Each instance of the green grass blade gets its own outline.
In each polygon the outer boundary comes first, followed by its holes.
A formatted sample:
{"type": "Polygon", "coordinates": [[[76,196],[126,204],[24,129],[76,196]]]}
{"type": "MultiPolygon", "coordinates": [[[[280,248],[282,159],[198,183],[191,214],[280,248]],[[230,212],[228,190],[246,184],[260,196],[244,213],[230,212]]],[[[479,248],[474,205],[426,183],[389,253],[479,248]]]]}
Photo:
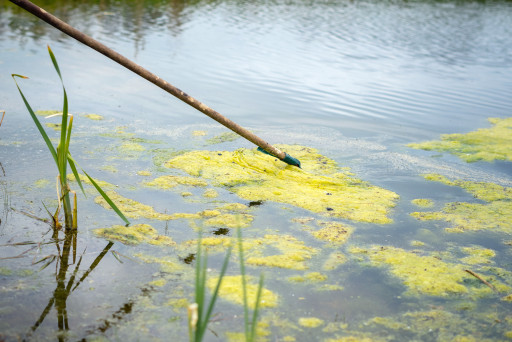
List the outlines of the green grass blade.
{"type": "Polygon", "coordinates": [[[204,305],[204,298],[206,282],[205,276],[206,274],[207,260],[203,257],[202,252],[202,230],[199,230],[198,243],[196,257],[196,272],[195,301],[198,305],[197,311],[198,318],[196,324],[195,332],[194,336],[196,342],[200,340],[200,334],[199,332],[203,324],[202,321],[203,316],[202,313],[204,305]]]}
{"type": "Polygon", "coordinates": [[[241,228],[237,228],[237,236],[239,252],[240,265],[240,269],[242,278],[243,303],[244,311],[244,324],[246,338],[249,334],[249,318],[247,298],[247,289],[245,269],[244,258],[242,238],[241,228]]]}
{"type": "Polygon", "coordinates": [[[52,62],[62,82],[62,78],[60,70],[56,59],[55,56],[52,51],[49,45],[47,46],[48,50],[48,51],[52,60],[52,62]]]}
{"type": "Polygon", "coordinates": [[[21,96],[25,105],[35,124],[39,132],[43,138],[58,168],[59,166],[58,160],[57,153],[49,138],[41,124],[39,120],[33,111],[16,81],[15,77],[26,78],[28,77],[16,74],[15,74],[11,74],[15,82],[21,96]]]}
{"type": "Polygon", "coordinates": [[[94,180],[92,177],[91,177],[82,169],[84,173],[88,178],[96,189],[105,200],[110,206],[126,224],[129,225],[130,223],[128,220],[110,198],[101,188],[94,180]]]}
{"type": "Polygon", "coordinates": [[[260,274],[260,276],[257,293],[256,298],[255,307],[254,307],[250,333],[247,339],[248,342],[252,342],[255,340],[256,334],[257,323],[261,298],[263,287],[264,282],[264,278],[263,274],[260,274]]]}
{"type": "Polygon", "coordinates": [[[83,186],[76,168],[76,163],[69,153],[68,151],[68,158],[67,158],[69,165],[76,180],[81,190],[85,197],[87,197],[83,186]]]}
{"type": "Polygon", "coordinates": [[[207,311],[203,320],[203,327],[201,327],[200,336],[201,341],[205,331],[217,299],[221,284],[223,278],[226,272],[232,250],[232,247],[230,247],[227,252],[220,272],[218,280],[211,299],[210,300],[207,311]]]}

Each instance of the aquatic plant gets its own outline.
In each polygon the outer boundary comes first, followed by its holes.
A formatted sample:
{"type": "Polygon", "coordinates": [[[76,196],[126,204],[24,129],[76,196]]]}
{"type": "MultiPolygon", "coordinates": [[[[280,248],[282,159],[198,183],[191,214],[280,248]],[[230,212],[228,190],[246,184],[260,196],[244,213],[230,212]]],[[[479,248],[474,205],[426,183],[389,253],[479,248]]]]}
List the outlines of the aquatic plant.
{"type": "MultiPolygon", "coordinates": [[[[257,286],[247,284],[243,247],[243,241],[240,228],[237,229],[237,245],[239,253],[240,268],[241,276],[225,276],[225,274],[233,247],[233,245],[230,245],[225,256],[219,277],[206,280],[207,264],[207,249],[203,251],[202,236],[202,229],[199,230],[199,236],[197,241],[195,295],[195,302],[188,306],[189,339],[196,342],[202,341],[212,312],[216,301],[220,293],[233,292],[229,290],[236,288],[236,292],[242,292],[241,300],[244,310],[244,326],[245,338],[247,342],[251,342],[255,340],[259,309],[262,303],[264,276],[260,275],[259,281],[257,286]],[[205,299],[207,286],[212,290],[212,295],[207,305],[205,299]],[[249,303],[249,297],[255,298],[254,303],[249,303]],[[249,308],[253,309],[252,318],[249,314],[249,308]]],[[[273,295],[270,291],[266,290],[265,296],[273,295]]],[[[236,300],[239,303],[238,296],[236,300]]]]}
{"type": "MultiPolygon", "coordinates": [[[[36,115],[29,104],[17,82],[16,77],[24,79],[28,79],[28,77],[17,74],[11,74],[14,80],[25,105],[35,124],[39,132],[43,138],[56,164],[59,173],[58,180],[59,206],[56,211],[52,216],[56,227],[60,227],[59,218],[58,218],[62,202],[65,219],[65,228],[77,228],[77,205],[76,192],[72,191],[69,186],[67,176],[67,169],[69,165],[81,190],[85,194],[82,183],[78,174],[76,166],[76,162],[71,156],[69,150],[73,121],[73,115],[68,113],[68,100],[61,73],[56,59],[49,45],[48,50],[54,67],[60,79],[63,89],[64,96],[62,113],[56,114],[62,116],[60,127],[60,139],[57,147],[55,148],[36,115]],[[74,193],[74,206],[71,205],[70,193],[74,193]]],[[[130,223],[123,214],[110,199],[93,178],[92,178],[82,169],[87,178],[113,210],[128,224],[130,223]]]]}

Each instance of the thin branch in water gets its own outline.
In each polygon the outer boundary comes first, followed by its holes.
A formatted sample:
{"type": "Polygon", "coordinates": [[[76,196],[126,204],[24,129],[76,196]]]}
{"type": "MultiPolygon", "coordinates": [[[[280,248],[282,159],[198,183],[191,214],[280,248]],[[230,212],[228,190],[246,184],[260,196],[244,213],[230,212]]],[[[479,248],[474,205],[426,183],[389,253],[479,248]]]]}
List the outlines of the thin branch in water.
{"type": "Polygon", "coordinates": [[[2,113],[2,118],[0,120],[0,127],[2,123],[5,115],[5,110],[0,110],[0,113],[2,113]]]}
{"type": "Polygon", "coordinates": [[[465,271],[473,276],[492,289],[493,291],[498,292],[496,288],[490,283],[474,272],[468,269],[465,269],[465,271]]]}

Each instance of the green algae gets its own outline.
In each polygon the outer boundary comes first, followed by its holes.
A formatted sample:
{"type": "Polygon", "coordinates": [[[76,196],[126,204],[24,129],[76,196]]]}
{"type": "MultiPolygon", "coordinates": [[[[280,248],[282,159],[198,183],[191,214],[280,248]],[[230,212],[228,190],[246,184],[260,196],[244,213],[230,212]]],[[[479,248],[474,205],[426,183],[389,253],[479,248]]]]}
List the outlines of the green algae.
{"type": "Polygon", "coordinates": [[[429,199],[414,199],[410,202],[417,206],[426,208],[431,207],[434,205],[434,201],[433,201],[429,199]]]}
{"type": "Polygon", "coordinates": [[[61,124],[59,123],[45,123],[45,126],[52,129],[56,131],[60,131],[61,129],[61,124]]]}
{"type": "MultiPolygon", "coordinates": [[[[106,191],[106,193],[124,215],[128,217],[136,219],[141,218],[153,219],[160,220],[171,220],[176,218],[175,216],[156,212],[153,207],[149,206],[128,198],[124,197],[120,195],[116,192],[111,190],[112,191],[106,191]]],[[[110,205],[108,204],[102,196],[97,196],[94,201],[101,206],[106,209],[111,209],[110,205]]]]}
{"type": "Polygon", "coordinates": [[[223,151],[194,151],[177,156],[165,163],[165,167],[182,169],[191,175],[211,180],[214,185],[226,187],[242,198],[251,201],[271,201],[289,204],[329,216],[364,222],[383,223],[393,222],[388,216],[399,197],[396,193],[369,184],[352,176],[346,169],[339,168],[333,160],[321,155],[315,149],[301,146],[279,146],[302,161],[303,169],[290,166],[268,155],[252,150],[240,149],[233,152],[223,151]]]}
{"type": "Polygon", "coordinates": [[[306,246],[303,242],[289,235],[274,235],[266,234],[261,241],[266,249],[277,250],[281,251],[281,254],[278,254],[263,256],[264,249],[253,251],[255,252],[249,251],[246,253],[248,257],[246,263],[250,265],[273,267],[300,270],[304,270],[308,268],[306,262],[319,251],[317,249],[306,246]]]}
{"type": "Polygon", "coordinates": [[[411,143],[406,146],[417,149],[429,150],[433,150],[441,152],[448,152],[456,155],[467,162],[473,162],[481,160],[485,161],[504,160],[512,161],[512,118],[507,118],[503,119],[497,118],[488,118],[489,122],[493,125],[491,128],[482,129],[464,134],[450,134],[442,135],[440,140],[429,141],[420,143],[411,143]]]}
{"type": "Polygon", "coordinates": [[[432,256],[420,256],[415,253],[394,247],[379,247],[375,246],[367,251],[370,261],[377,266],[385,266],[389,267],[392,274],[402,280],[403,283],[408,289],[407,293],[411,295],[418,295],[423,294],[435,296],[446,296],[454,294],[465,294],[469,292],[467,287],[464,285],[464,281],[470,277],[464,270],[463,266],[459,264],[449,263],[432,256]]]}
{"type": "Polygon", "coordinates": [[[344,244],[353,232],[353,227],[343,224],[339,222],[324,222],[322,221],[318,223],[322,228],[318,230],[310,233],[311,235],[320,240],[327,241],[336,244],[344,244]]]}
{"type": "Polygon", "coordinates": [[[34,186],[38,188],[43,188],[48,186],[49,184],[50,186],[50,181],[47,179],[43,179],[45,178],[37,180],[34,182],[34,186]]]}
{"type": "Polygon", "coordinates": [[[37,115],[42,116],[46,116],[58,114],[62,114],[62,111],[60,110],[36,110],[34,113],[37,115]]]}
{"type": "Polygon", "coordinates": [[[314,317],[300,317],[298,320],[298,324],[303,327],[310,328],[316,328],[324,324],[324,320],[314,317]]]}
{"type": "Polygon", "coordinates": [[[140,170],[142,171],[137,171],[136,174],[140,176],[148,176],[146,177],[152,176],[152,173],[150,171],[146,170],[140,170]]]}
{"type": "Polygon", "coordinates": [[[444,230],[448,232],[458,232],[484,230],[490,230],[508,233],[512,233],[512,188],[498,185],[493,183],[456,180],[450,180],[443,176],[436,174],[428,174],[423,176],[428,180],[440,182],[450,186],[456,186],[462,188],[478,199],[488,203],[479,203],[457,202],[447,203],[441,211],[429,212],[414,212],[410,215],[421,221],[433,220],[444,220],[452,225],[444,230]]]}
{"type": "Polygon", "coordinates": [[[202,196],[206,198],[217,198],[219,196],[218,192],[214,189],[206,189],[202,196]]]}
{"type": "Polygon", "coordinates": [[[119,171],[115,166],[111,165],[106,165],[101,168],[101,169],[107,171],[111,172],[112,173],[117,173],[119,171]]]}
{"type": "Polygon", "coordinates": [[[154,179],[154,180],[142,183],[147,186],[165,190],[174,188],[179,185],[191,186],[198,187],[204,187],[208,185],[207,181],[194,177],[178,176],[170,175],[165,175],[154,179]]]}
{"type": "Polygon", "coordinates": [[[408,336],[409,340],[420,341],[430,340],[435,336],[435,341],[467,342],[486,341],[484,342],[497,341],[494,339],[485,337],[490,327],[494,326],[499,321],[495,314],[487,315],[488,314],[467,317],[461,314],[452,313],[442,309],[435,309],[424,311],[411,311],[396,317],[374,317],[364,324],[367,329],[377,328],[381,336],[387,341],[396,340],[404,336],[408,336]],[[486,329],[482,329],[485,325],[486,329]]]}
{"type": "Polygon", "coordinates": [[[145,242],[155,245],[174,246],[177,244],[168,236],[159,235],[156,229],[147,224],[137,224],[130,227],[115,225],[109,228],[101,228],[93,230],[94,234],[100,237],[102,237],[108,240],[114,240],[119,241],[125,244],[133,245],[145,242]]]}
{"type": "Polygon", "coordinates": [[[202,130],[194,130],[196,131],[192,131],[192,136],[204,136],[208,133],[206,131],[202,130]]]}
{"type": "Polygon", "coordinates": [[[465,253],[470,255],[461,259],[462,262],[466,264],[472,265],[485,264],[490,264],[494,262],[491,259],[497,254],[493,250],[485,248],[480,248],[478,246],[474,246],[470,247],[465,247],[461,249],[465,253]]]}
{"type": "Polygon", "coordinates": [[[326,271],[331,271],[336,269],[340,266],[344,264],[347,260],[346,256],[342,253],[337,251],[330,253],[328,257],[325,260],[322,266],[322,269],[326,271]]]}
{"type": "Polygon", "coordinates": [[[326,281],[328,277],[326,275],[319,272],[311,272],[301,276],[301,275],[289,277],[288,280],[292,282],[302,283],[304,282],[313,283],[317,283],[326,281]]]}
{"type": "Polygon", "coordinates": [[[183,271],[186,267],[175,258],[170,256],[158,257],[144,254],[140,253],[133,255],[143,262],[150,264],[154,263],[160,265],[162,271],[168,273],[174,273],[183,271]]]}
{"type": "MultiPolygon", "coordinates": [[[[112,184],[105,181],[100,180],[93,178],[94,180],[100,188],[105,189],[111,189],[116,187],[112,184]]],[[[78,174],[79,177],[81,182],[89,185],[94,186],[93,185],[89,178],[86,176],[82,174],[78,174]]],[[[74,174],[68,174],[66,178],[70,181],[76,181],[74,174]]]]}
{"type": "Polygon", "coordinates": [[[221,143],[234,141],[240,138],[240,137],[241,136],[236,133],[232,132],[225,132],[207,140],[206,141],[207,144],[210,145],[220,144],[221,143]]]}
{"type": "Polygon", "coordinates": [[[140,144],[135,142],[123,142],[119,148],[119,150],[122,152],[141,152],[146,150],[146,148],[140,144]]]}
{"type": "MultiPolygon", "coordinates": [[[[236,276],[223,276],[219,292],[219,297],[236,304],[243,305],[244,303],[243,296],[242,275],[236,276]]],[[[263,287],[261,294],[259,308],[269,308],[277,306],[279,297],[275,293],[263,287]]],[[[254,282],[254,278],[246,276],[246,281],[247,301],[249,308],[254,309],[256,302],[256,296],[258,289],[258,284],[254,282]]],[[[213,291],[218,281],[218,277],[214,277],[207,280],[207,286],[213,291]]]]}
{"type": "Polygon", "coordinates": [[[104,117],[100,115],[96,114],[87,114],[83,115],[83,116],[91,120],[98,121],[100,121],[104,119],[104,117]]]}
{"type": "MultiPolygon", "coordinates": [[[[312,248],[307,246],[301,241],[289,235],[276,235],[268,234],[261,238],[243,238],[243,245],[244,252],[247,257],[246,262],[247,265],[260,266],[299,270],[304,270],[308,269],[307,261],[311,259],[314,255],[318,253],[318,249],[312,248]]],[[[233,245],[235,250],[238,248],[235,241],[228,237],[206,237],[202,239],[202,245],[208,247],[211,252],[220,252],[233,245]]],[[[198,240],[191,240],[184,243],[185,247],[195,246],[198,240]]]]}

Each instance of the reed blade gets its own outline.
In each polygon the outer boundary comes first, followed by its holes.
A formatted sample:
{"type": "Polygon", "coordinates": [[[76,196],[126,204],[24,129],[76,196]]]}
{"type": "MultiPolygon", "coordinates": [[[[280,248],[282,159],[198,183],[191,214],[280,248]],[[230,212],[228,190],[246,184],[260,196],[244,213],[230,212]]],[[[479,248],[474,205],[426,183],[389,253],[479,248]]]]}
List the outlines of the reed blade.
{"type": "Polygon", "coordinates": [[[11,74],[15,82],[24,103],[39,132],[43,138],[47,146],[53,157],[58,168],[59,166],[58,160],[57,153],[54,147],[44,129],[28,102],[20,88],[15,78],[16,77],[25,78],[23,79],[28,79],[28,77],[22,75],[16,74],[11,74]]]}
{"type": "Polygon", "coordinates": [[[117,214],[126,224],[126,225],[130,225],[130,223],[128,220],[120,210],[110,198],[101,188],[92,177],[91,177],[82,169],[85,175],[86,175],[93,185],[103,198],[117,214]]]}

